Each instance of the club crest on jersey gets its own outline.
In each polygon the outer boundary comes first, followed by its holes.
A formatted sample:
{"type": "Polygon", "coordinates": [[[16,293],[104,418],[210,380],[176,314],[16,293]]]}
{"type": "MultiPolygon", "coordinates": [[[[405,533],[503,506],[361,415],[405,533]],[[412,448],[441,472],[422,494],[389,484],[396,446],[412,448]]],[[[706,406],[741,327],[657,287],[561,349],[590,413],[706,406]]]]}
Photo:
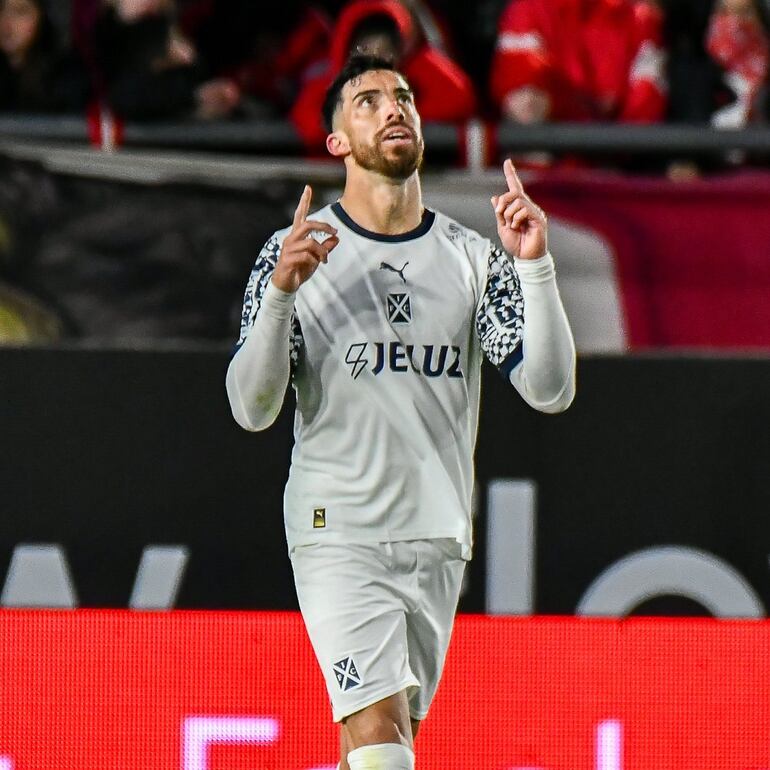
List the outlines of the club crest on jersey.
{"type": "Polygon", "coordinates": [[[352,657],[347,657],[333,664],[333,670],[339,686],[342,691],[347,691],[361,685],[361,678],[353,661],[352,657]]]}
{"type": "Polygon", "coordinates": [[[407,324],[411,323],[412,317],[411,304],[409,295],[404,293],[393,293],[387,295],[387,314],[389,322],[395,324],[407,324]]]}

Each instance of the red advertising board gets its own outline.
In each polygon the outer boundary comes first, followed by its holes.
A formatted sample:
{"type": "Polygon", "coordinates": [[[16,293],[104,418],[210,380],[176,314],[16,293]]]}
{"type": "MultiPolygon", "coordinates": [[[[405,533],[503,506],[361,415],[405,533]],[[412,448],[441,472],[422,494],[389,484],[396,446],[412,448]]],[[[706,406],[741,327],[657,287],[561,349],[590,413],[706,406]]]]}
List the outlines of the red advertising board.
{"type": "Polygon", "coordinates": [[[765,216],[770,202],[770,175],[765,171],[747,171],[719,176],[707,176],[682,185],[663,178],[626,176],[593,170],[547,173],[527,184],[527,191],[552,217],[589,228],[604,237],[613,250],[629,343],[632,349],[659,347],[765,349],[770,348],[770,261],[766,255],[770,234],[770,217],[765,216]]]}
{"type": "MultiPolygon", "coordinates": [[[[314,770],[337,765],[336,738],[322,682],[299,616],[291,613],[76,611],[6,611],[0,612],[0,770],[314,770]]],[[[770,770],[770,622],[665,619],[592,620],[573,618],[499,618],[463,616],[458,619],[444,680],[417,743],[418,769],[427,770],[770,770]]]]}

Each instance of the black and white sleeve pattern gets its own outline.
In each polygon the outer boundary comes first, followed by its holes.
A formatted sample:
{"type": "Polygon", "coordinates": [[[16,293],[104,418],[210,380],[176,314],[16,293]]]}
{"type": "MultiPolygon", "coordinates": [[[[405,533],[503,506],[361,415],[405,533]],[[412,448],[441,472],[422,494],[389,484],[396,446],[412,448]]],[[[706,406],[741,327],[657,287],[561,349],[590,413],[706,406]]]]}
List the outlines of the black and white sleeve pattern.
{"type": "MultiPolygon", "coordinates": [[[[273,235],[261,250],[248,280],[245,292],[242,311],[239,339],[235,349],[235,353],[241,347],[252,328],[264,294],[273,272],[281,250],[281,242],[273,235]]],[[[296,315],[292,313],[292,331],[290,341],[290,358],[292,374],[295,371],[303,341],[301,327],[296,315]]]]}
{"type": "Polygon", "coordinates": [[[476,313],[476,327],[481,346],[487,358],[501,373],[507,379],[515,366],[522,361],[523,354],[524,302],[519,278],[510,260],[504,252],[493,245],[489,253],[486,286],[476,313]]]}

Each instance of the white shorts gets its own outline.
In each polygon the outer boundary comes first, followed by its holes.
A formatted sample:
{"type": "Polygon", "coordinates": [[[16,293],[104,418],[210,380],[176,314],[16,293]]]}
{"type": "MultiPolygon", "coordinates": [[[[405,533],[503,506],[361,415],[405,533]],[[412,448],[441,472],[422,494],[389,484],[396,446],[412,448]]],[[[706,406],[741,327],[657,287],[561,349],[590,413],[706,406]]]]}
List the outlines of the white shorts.
{"type": "Polygon", "coordinates": [[[386,543],[360,544],[326,543],[296,547],[291,556],[300,607],[311,642],[326,682],[335,722],[402,690],[407,690],[411,719],[421,720],[425,717],[441,676],[452,629],[465,565],[460,544],[450,538],[386,543]]]}

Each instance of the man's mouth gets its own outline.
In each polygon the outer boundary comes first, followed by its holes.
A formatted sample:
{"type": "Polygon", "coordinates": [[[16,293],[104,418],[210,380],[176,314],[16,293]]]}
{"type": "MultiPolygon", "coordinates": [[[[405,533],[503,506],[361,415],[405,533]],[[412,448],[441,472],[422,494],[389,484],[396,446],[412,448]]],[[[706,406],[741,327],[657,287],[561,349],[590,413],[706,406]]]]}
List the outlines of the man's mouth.
{"type": "Polygon", "coordinates": [[[409,129],[403,128],[392,128],[383,133],[381,142],[391,144],[408,143],[412,143],[413,139],[413,134],[409,129]]]}

